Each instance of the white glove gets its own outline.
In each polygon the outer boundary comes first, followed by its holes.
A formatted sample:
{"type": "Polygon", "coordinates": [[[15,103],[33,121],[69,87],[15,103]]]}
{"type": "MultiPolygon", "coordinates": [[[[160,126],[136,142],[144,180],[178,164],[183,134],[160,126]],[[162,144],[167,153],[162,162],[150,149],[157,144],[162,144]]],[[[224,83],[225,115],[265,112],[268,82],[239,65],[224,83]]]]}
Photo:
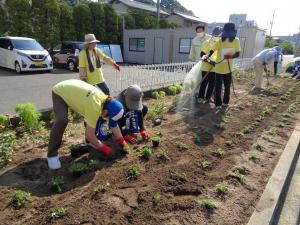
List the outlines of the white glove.
{"type": "Polygon", "coordinates": [[[48,164],[49,169],[54,170],[60,169],[61,167],[61,163],[58,156],[54,156],[56,157],[49,157],[47,158],[48,164]]]}

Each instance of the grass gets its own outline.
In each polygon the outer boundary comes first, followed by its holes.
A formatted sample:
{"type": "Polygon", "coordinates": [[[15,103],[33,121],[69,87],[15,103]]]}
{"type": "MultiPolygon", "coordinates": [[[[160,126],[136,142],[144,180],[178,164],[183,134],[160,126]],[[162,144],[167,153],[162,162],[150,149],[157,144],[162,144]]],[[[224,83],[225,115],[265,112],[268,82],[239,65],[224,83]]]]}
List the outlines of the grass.
{"type": "Polygon", "coordinates": [[[140,151],[139,156],[144,159],[148,159],[147,160],[151,157],[152,153],[152,152],[151,148],[144,146],[146,147],[143,147],[140,151]]]}
{"type": "Polygon", "coordinates": [[[253,152],[250,153],[250,157],[249,157],[251,160],[256,161],[260,159],[260,157],[258,153],[253,151],[253,152]]]}
{"type": "Polygon", "coordinates": [[[9,200],[9,204],[11,204],[15,206],[17,208],[19,208],[23,206],[27,203],[28,203],[32,202],[32,198],[30,193],[20,190],[18,190],[14,192],[12,196],[11,196],[9,200]]]}
{"type": "Polygon", "coordinates": [[[156,206],[157,205],[160,203],[161,199],[161,195],[158,193],[156,193],[153,198],[153,202],[156,206]]]}
{"type": "Polygon", "coordinates": [[[40,117],[41,117],[41,114],[34,105],[35,104],[29,103],[26,103],[22,104],[17,104],[15,108],[16,113],[19,115],[21,122],[22,126],[23,124],[25,128],[31,132],[34,128],[38,126],[40,117]]]}
{"type": "Polygon", "coordinates": [[[224,184],[222,183],[220,183],[216,185],[216,190],[217,188],[218,193],[224,194],[228,192],[229,191],[228,187],[224,184]]]}
{"type": "Polygon", "coordinates": [[[211,164],[211,162],[210,161],[205,159],[205,160],[202,161],[201,164],[204,169],[210,166],[211,164]]]}
{"type": "Polygon", "coordinates": [[[111,186],[110,183],[106,183],[105,185],[97,185],[95,189],[94,188],[95,193],[103,193],[107,191],[111,186]]]}
{"type": "Polygon", "coordinates": [[[128,179],[136,179],[141,175],[139,166],[137,164],[133,164],[134,165],[130,165],[128,168],[128,172],[127,170],[128,174],[128,179]]]}
{"type": "Polygon", "coordinates": [[[63,177],[59,176],[58,177],[52,178],[48,184],[49,185],[54,188],[57,192],[61,193],[62,191],[62,187],[60,187],[64,184],[64,180],[63,177]]]}
{"type": "Polygon", "coordinates": [[[163,101],[159,101],[154,104],[155,105],[150,106],[148,113],[146,115],[145,119],[148,120],[161,119],[163,118],[164,111],[165,107],[165,105],[163,101]]]}
{"type": "Polygon", "coordinates": [[[230,176],[236,179],[242,184],[246,183],[245,182],[245,178],[246,180],[245,175],[241,174],[238,170],[236,170],[232,172],[231,171],[230,176]]]}
{"type": "Polygon", "coordinates": [[[169,161],[170,159],[169,152],[167,150],[163,149],[161,149],[159,154],[159,158],[163,160],[169,161]]]}
{"type": "Polygon", "coordinates": [[[220,158],[224,156],[225,152],[226,151],[222,148],[219,148],[215,150],[214,152],[219,158],[220,156],[220,158]]]}
{"type": "Polygon", "coordinates": [[[181,142],[176,142],[177,148],[181,151],[188,150],[188,147],[185,143],[181,142]]]}
{"type": "Polygon", "coordinates": [[[211,210],[216,208],[216,202],[215,204],[214,200],[210,199],[202,199],[204,200],[199,200],[198,203],[206,208],[206,209],[211,210]]]}
{"type": "Polygon", "coordinates": [[[185,173],[181,171],[176,171],[175,174],[176,177],[180,180],[186,181],[187,180],[187,176],[186,173],[185,173]]]}
{"type": "Polygon", "coordinates": [[[0,146],[0,168],[2,168],[8,164],[10,162],[11,162],[14,152],[14,146],[16,141],[16,137],[14,132],[8,131],[10,132],[6,132],[0,133],[0,141],[1,139],[0,146]]]}
{"type": "Polygon", "coordinates": [[[51,211],[50,217],[52,218],[57,218],[55,219],[60,218],[61,218],[68,214],[68,209],[66,208],[59,208],[55,209],[52,213],[51,211]]]}

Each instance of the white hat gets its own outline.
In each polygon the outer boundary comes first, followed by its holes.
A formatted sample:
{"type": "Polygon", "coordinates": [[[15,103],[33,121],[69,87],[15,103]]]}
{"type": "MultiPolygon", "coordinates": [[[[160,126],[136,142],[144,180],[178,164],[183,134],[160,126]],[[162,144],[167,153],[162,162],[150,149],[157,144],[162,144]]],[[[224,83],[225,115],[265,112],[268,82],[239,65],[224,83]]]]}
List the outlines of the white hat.
{"type": "Polygon", "coordinates": [[[93,34],[86,34],[85,36],[85,40],[84,44],[86,45],[92,43],[99,43],[100,41],[96,39],[95,35],[93,34]]]}

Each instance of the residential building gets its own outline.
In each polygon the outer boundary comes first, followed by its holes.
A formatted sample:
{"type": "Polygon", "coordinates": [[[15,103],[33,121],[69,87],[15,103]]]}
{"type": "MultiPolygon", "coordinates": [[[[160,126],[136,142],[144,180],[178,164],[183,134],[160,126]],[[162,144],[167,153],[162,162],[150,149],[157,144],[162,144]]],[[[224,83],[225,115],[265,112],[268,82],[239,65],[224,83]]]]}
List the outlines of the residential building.
{"type": "Polygon", "coordinates": [[[170,16],[169,15],[167,19],[169,22],[173,22],[178,24],[182,26],[183,27],[190,27],[195,26],[199,24],[204,24],[204,25],[208,24],[204,22],[198,17],[184,14],[179,12],[173,11],[170,16]]]}

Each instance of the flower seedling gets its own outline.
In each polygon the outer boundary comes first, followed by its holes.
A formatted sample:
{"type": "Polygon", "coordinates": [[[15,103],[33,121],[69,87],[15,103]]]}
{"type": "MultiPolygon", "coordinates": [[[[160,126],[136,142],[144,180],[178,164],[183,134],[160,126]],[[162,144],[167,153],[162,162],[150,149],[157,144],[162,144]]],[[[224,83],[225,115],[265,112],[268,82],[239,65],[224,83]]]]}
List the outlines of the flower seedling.
{"type": "Polygon", "coordinates": [[[111,186],[110,183],[106,183],[105,185],[99,185],[94,189],[95,193],[103,193],[107,191],[111,186]]]}
{"type": "Polygon", "coordinates": [[[194,137],[194,143],[197,145],[201,144],[201,139],[199,135],[197,133],[194,137]]]}
{"type": "Polygon", "coordinates": [[[32,103],[26,103],[22,104],[17,104],[15,108],[16,114],[17,112],[21,120],[21,122],[24,126],[25,128],[31,132],[33,128],[37,127],[39,123],[39,120],[41,116],[41,114],[37,109],[32,103]]]}
{"type": "Polygon", "coordinates": [[[61,218],[68,214],[68,209],[66,208],[59,208],[55,209],[52,213],[51,211],[50,217],[54,219],[61,218]]]}
{"type": "Polygon", "coordinates": [[[71,165],[69,169],[71,173],[72,173],[74,177],[78,177],[80,176],[88,170],[88,165],[87,165],[84,163],[78,162],[80,163],[75,163],[71,165]]]}
{"type": "Polygon", "coordinates": [[[147,160],[151,157],[152,153],[152,152],[151,148],[144,146],[146,147],[143,147],[140,151],[140,157],[144,159],[148,159],[147,160]]]}
{"type": "Polygon", "coordinates": [[[225,141],[225,145],[229,147],[231,147],[233,145],[233,141],[229,140],[227,141],[225,141]]]}
{"type": "Polygon", "coordinates": [[[0,146],[0,168],[1,168],[8,164],[12,159],[14,152],[14,146],[16,139],[16,137],[14,133],[12,132],[2,132],[4,133],[0,133],[0,141],[1,139],[0,146]]]}
{"type": "Polygon", "coordinates": [[[170,160],[169,154],[167,150],[163,149],[160,150],[159,158],[162,160],[166,160],[166,161],[170,160]]]}
{"type": "Polygon", "coordinates": [[[245,175],[241,174],[238,170],[236,170],[232,172],[231,171],[230,176],[236,179],[242,184],[246,183],[245,182],[245,175]]]}
{"type": "Polygon", "coordinates": [[[27,203],[28,203],[32,202],[32,198],[30,193],[20,190],[16,190],[18,191],[15,191],[11,197],[10,196],[9,203],[13,205],[17,208],[19,208],[23,206],[27,203]]]}
{"type": "Polygon", "coordinates": [[[204,128],[204,134],[208,135],[209,133],[210,135],[210,130],[208,128],[204,128]]]}
{"type": "Polygon", "coordinates": [[[284,123],[280,122],[279,121],[276,125],[276,127],[281,128],[283,128],[285,126],[284,123]]]}
{"type": "Polygon", "coordinates": [[[175,175],[179,180],[186,181],[187,180],[187,176],[186,173],[185,173],[181,171],[177,171],[176,170],[175,175]]]}
{"type": "Polygon", "coordinates": [[[262,151],[263,149],[263,145],[261,143],[257,142],[256,142],[254,146],[256,150],[262,151]]]}
{"type": "Polygon", "coordinates": [[[164,98],[166,95],[165,91],[159,91],[159,94],[160,98],[164,98]]]}
{"type": "Polygon", "coordinates": [[[154,91],[151,93],[151,97],[155,99],[159,99],[160,97],[159,93],[157,92],[159,91],[154,91]]]}
{"type": "Polygon", "coordinates": [[[160,143],[161,139],[158,135],[151,138],[151,139],[153,147],[158,147],[160,143]]]}
{"type": "Polygon", "coordinates": [[[136,179],[141,175],[139,167],[137,164],[133,164],[132,166],[131,164],[128,168],[128,179],[136,179]]]}
{"type": "Polygon", "coordinates": [[[225,153],[225,150],[223,148],[219,148],[214,151],[214,152],[217,156],[221,158],[221,156],[222,158],[225,153]]]}
{"type": "Polygon", "coordinates": [[[223,194],[227,193],[229,189],[228,188],[225,184],[221,183],[220,183],[216,185],[216,190],[217,188],[218,193],[223,194]]]}
{"type": "Polygon", "coordinates": [[[188,146],[184,143],[182,142],[178,142],[176,143],[179,150],[181,151],[188,150],[188,146]]]}
{"type": "Polygon", "coordinates": [[[174,84],[176,85],[172,85],[176,88],[176,92],[177,94],[181,92],[182,90],[182,86],[178,84],[174,84]]]}
{"type": "Polygon", "coordinates": [[[204,200],[199,200],[198,203],[203,206],[207,209],[210,210],[214,210],[212,209],[216,208],[216,203],[211,199],[202,199],[204,200]]]}
{"type": "Polygon", "coordinates": [[[95,169],[99,163],[99,161],[97,160],[90,160],[89,164],[88,165],[88,169],[91,170],[95,169]]]}
{"type": "Polygon", "coordinates": [[[161,199],[161,195],[158,193],[156,193],[153,198],[153,202],[156,206],[157,205],[160,203],[161,199]]]}
{"type": "Polygon", "coordinates": [[[176,95],[177,93],[177,88],[174,86],[170,86],[166,89],[166,93],[169,95],[176,95]]]}
{"type": "Polygon", "coordinates": [[[251,152],[250,157],[249,158],[254,161],[256,161],[260,159],[260,157],[258,153],[256,152],[251,152]]]}
{"type": "Polygon", "coordinates": [[[59,176],[59,177],[52,178],[48,184],[54,189],[58,192],[61,193],[62,191],[62,187],[60,187],[64,184],[64,180],[63,177],[59,176]]]}
{"type": "Polygon", "coordinates": [[[211,162],[210,161],[205,159],[205,160],[202,161],[201,164],[204,169],[210,166],[211,164],[211,162]]]}

